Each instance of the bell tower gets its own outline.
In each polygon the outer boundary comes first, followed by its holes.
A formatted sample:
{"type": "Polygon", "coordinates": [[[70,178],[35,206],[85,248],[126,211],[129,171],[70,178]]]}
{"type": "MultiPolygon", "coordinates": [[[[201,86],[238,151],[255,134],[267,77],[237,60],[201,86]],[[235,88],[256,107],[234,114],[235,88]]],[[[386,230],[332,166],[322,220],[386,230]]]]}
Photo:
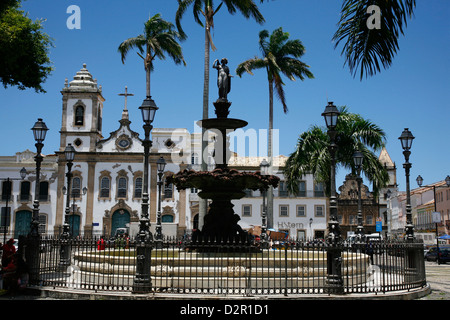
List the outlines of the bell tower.
{"type": "Polygon", "coordinates": [[[385,167],[388,173],[389,177],[389,182],[387,186],[387,188],[396,188],[397,186],[396,171],[396,166],[394,162],[391,159],[385,147],[383,147],[380,154],[379,159],[380,163],[385,167]]]}
{"type": "Polygon", "coordinates": [[[103,103],[105,100],[102,95],[102,89],[93,78],[87,69],[84,63],[83,68],[76,73],[73,80],[69,83],[67,79],[61,93],[63,97],[62,122],[61,130],[60,151],[64,151],[65,147],[70,143],[74,146],[77,152],[94,152],[96,148],[96,144],[102,137],[102,121],[103,103]]]}

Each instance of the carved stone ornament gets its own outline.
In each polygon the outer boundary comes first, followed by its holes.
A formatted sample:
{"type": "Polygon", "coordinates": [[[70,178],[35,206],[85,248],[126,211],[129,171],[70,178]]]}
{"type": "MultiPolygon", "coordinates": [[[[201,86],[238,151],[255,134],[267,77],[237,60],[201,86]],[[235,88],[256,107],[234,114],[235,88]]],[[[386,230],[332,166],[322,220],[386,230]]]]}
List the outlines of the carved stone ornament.
{"type": "Polygon", "coordinates": [[[124,134],[123,134],[117,138],[115,142],[116,146],[119,150],[126,150],[132,147],[132,141],[130,137],[124,134]]]}

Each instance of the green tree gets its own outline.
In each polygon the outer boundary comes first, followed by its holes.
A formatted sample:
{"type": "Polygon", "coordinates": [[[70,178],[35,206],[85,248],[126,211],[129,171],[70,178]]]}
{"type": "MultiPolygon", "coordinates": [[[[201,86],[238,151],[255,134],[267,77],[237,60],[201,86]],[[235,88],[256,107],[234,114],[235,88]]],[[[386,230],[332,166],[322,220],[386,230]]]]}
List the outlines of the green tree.
{"type": "MultiPolygon", "coordinates": [[[[340,114],[336,130],[337,130],[336,143],[338,147],[336,154],[336,161],[337,169],[341,167],[351,171],[354,175],[356,171],[353,160],[353,156],[354,152],[359,151],[364,154],[364,159],[362,172],[369,181],[373,183],[373,190],[377,195],[380,188],[385,187],[389,181],[389,177],[387,171],[379,160],[375,152],[380,151],[385,144],[386,136],[384,131],[375,124],[365,119],[358,114],[350,113],[346,107],[340,107],[340,114]]],[[[319,126],[313,126],[311,129],[301,134],[298,140],[295,151],[288,158],[284,171],[285,176],[287,180],[287,186],[289,191],[294,194],[298,192],[298,182],[305,173],[312,173],[317,182],[322,182],[326,189],[327,195],[329,195],[331,160],[328,147],[329,143],[329,137],[327,133],[327,129],[319,126]]]]}
{"type": "Polygon", "coordinates": [[[382,66],[385,70],[390,67],[399,48],[398,41],[399,37],[404,34],[404,29],[407,25],[408,18],[413,17],[415,6],[415,0],[344,0],[341,9],[341,16],[338,29],[333,36],[333,41],[335,41],[335,49],[341,42],[345,42],[342,49],[341,54],[345,56],[345,62],[349,67],[351,73],[356,76],[359,68],[359,75],[361,80],[365,76],[371,76],[380,71],[382,66]],[[367,23],[373,12],[366,12],[371,5],[375,5],[379,8],[380,26],[379,28],[368,27],[367,23]]]}
{"type": "Polygon", "coordinates": [[[181,38],[179,33],[174,28],[173,24],[161,18],[161,14],[156,14],[147,21],[144,25],[144,34],[143,34],[127,39],[120,44],[118,50],[121,55],[122,63],[124,63],[128,52],[132,49],[138,48],[139,52],[137,53],[144,61],[144,67],[146,71],[146,89],[147,97],[150,97],[150,74],[154,68],[154,61],[156,57],[165,60],[165,54],[170,56],[176,64],[182,64],[186,65],[182,52],[181,46],[178,42],[181,38]],[[145,58],[143,55],[145,52],[145,58]]]}
{"type": "MultiPolygon", "coordinates": [[[[305,54],[305,49],[301,41],[297,39],[293,40],[289,40],[289,32],[283,32],[281,27],[273,31],[269,38],[269,31],[264,30],[259,33],[259,46],[262,54],[261,58],[257,57],[247,60],[238,65],[236,72],[240,77],[245,71],[253,75],[252,71],[256,69],[266,69],[269,87],[269,131],[268,152],[269,164],[272,165],[272,160],[273,154],[272,149],[273,141],[273,101],[274,89],[279,99],[282,104],[284,113],[288,112],[286,101],[285,93],[283,88],[284,84],[282,78],[282,74],[294,82],[298,78],[303,81],[306,78],[314,78],[313,74],[309,71],[309,66],[299,59],[305,54]]],[[[268,197],[268,215],[270,220],[272,216],[272,208],[273,195],[269,190],[268,197]]],[[[272,221],[269,221],[269,227],[271,227],[272,221]]]]}
{"type": "Polygon", "coordinates": [[[43,27],[42,24],[44,20],[37,20],[33,22],[20,8],[20,0],[2,0],[0,7],[0,78],[5,88],[9,86],[16,86],[21,90],[28,88],[32,88],[37,92],[46,92],[42,86],[53,69],[49,57],[49,49],[53,46],[52,40],[46,33],[42,32],[43,27]]]}

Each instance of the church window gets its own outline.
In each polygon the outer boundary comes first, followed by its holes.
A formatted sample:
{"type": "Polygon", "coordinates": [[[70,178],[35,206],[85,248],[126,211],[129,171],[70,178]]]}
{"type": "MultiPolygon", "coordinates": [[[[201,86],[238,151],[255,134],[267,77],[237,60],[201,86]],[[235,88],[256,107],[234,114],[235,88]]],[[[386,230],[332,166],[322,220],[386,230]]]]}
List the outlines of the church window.
{"type": "Polygon", "coordinates": [[[97,125],[98,131],[101,132],[102,130],[102,118],[101,105],[99,105],[98,108],[97,125]]]}
{"type": "Polygon", "coordinates": [[[49,182],[45,181],[41,181],[43,182],[40,182],[39,199],[41,201],[49,201],[49,182]]]}
{"type": "Polygon", "coordinates": [[[127,179],[123,177],[122,177],[118,179],[118,195],[117,193],[118,198],[126,198],[127,194],[127,179]]]}
{"type": "Polygon", "coordinates": [[[83,125],[84,123],[84,107],[82,106],[77,106],[75,109],[75,125],[83,125]]]}
{"type": "Polygon", "coordinates": [[[110,195],[110,179],[107,177],[103,177],[101,180],[100,197],[104,198],[108,198],[110,195]]]}
{"type": "Polygon", "coordinates": [[[72,191],[71,196],[75,198],[79,198],[80,197],[81,185],[81,181],[80,177],[74,177],[72,180],[72,191]]]}
{"type": "Polygon", "coordinates": [[[81,146],[82,142],[82,140],[78,138],[74,141],[74,145],[78,147],[81,146]]]}
{"type": "Polygon", "coordinates": [[[164,188],[164,197],[165,199],[170,198],[172,198],[173,194],[173,185],[170,183],[165,183],[164,188]]]}
{"type": "Polygon", "coordinates": [[[171,215],[166,215],[168,214],[162,216],[162,221],[160,222],[165,223],[173,223],[174,219],[175,218],[171,215]]]}
{"type": "Polygon", "coordinates": [[[135,179],[135,184],[134,197],[137,198],[141,198],[142,196],[142,182],[143,182],[142,178],[139,177],[135,179]]]}

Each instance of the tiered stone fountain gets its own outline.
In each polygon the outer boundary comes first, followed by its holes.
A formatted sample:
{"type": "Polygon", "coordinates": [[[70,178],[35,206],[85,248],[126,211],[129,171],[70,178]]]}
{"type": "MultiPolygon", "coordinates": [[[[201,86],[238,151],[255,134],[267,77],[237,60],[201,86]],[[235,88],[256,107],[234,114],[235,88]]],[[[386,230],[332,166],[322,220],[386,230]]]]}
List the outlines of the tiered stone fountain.
{"type": "Polygon", "coordinates": [[[218,134],[214,157],[216,164],[214,171],[204,171],[184,170],[167,179],[180,190],[188,188],[196,188],[201,190],[198,195],[201,199],[212,199],[208,212],[205,216],[202,230],[197,231],[193,236],[194,242],[200,239],[208,241],[235,243],[249,242],[249,234],[238,225],[240,217],[234,213],[232,200],[242,198],[245,194],[244,189],[259,190],[267,189],[271,185],[277,188],[280,178],[270,175],[262,175],[258,172],[239,172],[228,167],[229,153],[227,142],[227,134],[239,128],[245,127],[248,123],[240,119],[228,118],[231,103],[227,98],[231,85],[229,71],[226,65],[226,59],[222,59],[222,65],[216,60],[213,67],[218,69],[218,75],[219,99],[214,103],[216,118],[206,119],[201,120],[201,126],[208,130],[215,130],[218,134]]]}

